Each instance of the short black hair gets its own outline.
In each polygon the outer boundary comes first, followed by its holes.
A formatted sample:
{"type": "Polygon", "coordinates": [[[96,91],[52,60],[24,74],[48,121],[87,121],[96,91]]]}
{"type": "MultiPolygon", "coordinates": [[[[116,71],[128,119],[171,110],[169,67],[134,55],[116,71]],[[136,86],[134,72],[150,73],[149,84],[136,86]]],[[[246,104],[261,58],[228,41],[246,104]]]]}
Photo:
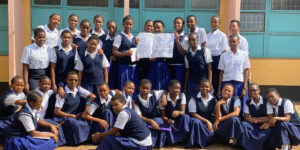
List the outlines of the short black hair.
{"type": "Polygon", "coordinates": [[[239,20],[231,20],[230,24],[235,22],[236,24],[237,22],[238,27],[240,27],[241,29],[241,24],[239,20]]]}
{"type": "Polygon", "coordinates": [[[275,88],[269,88],[268,90],[267,88],[266,94],[273,92],[277,94],[279,94],[279,91],[275,88]]]}
{"type": "Polygon", "coordinates": [[[15,80],[19,80],[19,79],[24,81],[23,77],[22,77],[18,75],[14,76],[11,80],[11,84],[13,84],[17,81],[15,80]]]}
{"type": "Polygon", "coordinates": [[[113,97],[112,95],[111,101],[117,100],[121,103],[126,103],[126,101],[123,95],[122,95],[118,93],[116,93],[113,97]]]}
{"type": "Polygon", "coordinates": [[[79,20],[79,16],[77,14],[73,13],[71,15],[70,14],[68,19],[70,19],[74,16],[78,18],[79,20]]]}
{"type": "Polygon", "coordinates": [[[153,25],[157,23],[161,23],[163,26],[164,28],[165,26],[165,25],[163,21],[161,20],[155,20],[153,23],[153,25]]]}
{"type": "Polygon", "coordinates": [[[49,18],[49,19],[55,16],[59,16],[59,17],[61,16],[57,13],[52,13],[49,18]]]}
{"type": "Polygon", "coordinates": [[[27,96],[27,102],[31,102],[36,103],[40,97],[41,99],[42,97],[42,95],[38,92],[34,90],[32,91],[30,91],[27,96]]]}
{"type": "Polygon", "coordinates": [[[61,37],[65,34],[71,34],[72,35],[71,31],[67,30],[63,30],[63,31],[60,36],[61,37]]]}
{"type": "Polygon", "coordinates": [[[216,16],[212,16],[211,19],[216,18],[220,24],[221,22],[221,17],[218,15],[214,15],[216,16]]]}
{"type": "Polygon", "coordinates": [[[123,18],[123,23],[128,20],[130,20],[134,21],[132,16],[128,15],[123,18]]]}
{"type": "Polygon", "coordinates": [[[169,87],[173,87],[176,83],[177,84],[181,85],[179,81],[177,80],[171,80],[169,84],[169,87]]]}
{"type": "Polygon", "coordinates": [[[237,37],[238,41],[240,41],[240,39],[238,35],[239,34],[231,34],[229,37],[229,39],[236,37],[237,37]]]}
{"type": "Polygon", "coordinates": [[[200,82],[200,86],[202,83],[209,83],[211,86],[211,84],[210,80],[206,79],[202,79],[200,82]]]}
{"type": "Polygon", "coordinates": [[[180,17],[176,17],[174,20],[174,22],[178,19],[180,19],[182,22],[184,26],[185,22],[184,19],[180,17]]]}
{"type": "Polygon", "coordinates": [[[127,80],[129,81],[125,81],[123,85],[123,87],[128,86],[126,85],[131,84],[135,85],[134,82],[127,80]]]}
{"type": "Polygon", "coordinates": [[[147,20],[146,19],[144,26],[149,22],[153,22],[153,20],[149,20],[151,19],[147,20]]]}
{"type": "Polygon", "coordinates": [[[187,16],[187,20],[188,19],[192,17],[197,21],[197,17],[194,15],[191,15],[187,16]]]}
{"type": "Polygon", "coordinates": [[[36,36],[40,33],[44,32],[45,34],[45,30],[41,28],[37,28],[35,29],[34,30],[34,36],[36,36]]]}
{"type": "Polygon", "coordinates": [[[257,83],[253,82],[249,84],[249,88],[252,86],[257,86],[259,90],[260,88],[260,87],[257,83]]]}
{"type": "Polygon", "coordinates": [[[232,87],[233,91],[234,90],[234,86],[230,83],[226,83],[223,87],[223,90],[225,86],[229,86],[232,87]]]}
{"type": "Polygon", "coordinates": [[[107,83],[103,81],[101,82],[96,86],[99,87],[105,85],[105,86],[109,87],[108,83],[107,83]]]}
{"type": "Polygon", "coordinates": [[[89,20],[85,19],[80,22],[80,26],[81,26],[85,23],[89,23],[90,26],[90,24],[89,20]]]}
{"type": "Polygon", "coordinates": [[[102,15],[95,15],[93,20],[96,20],[97,18],[101,18],[104,23],[104,19],[102,15]]]}
{"type": "Polygon", "coordinates": [[[39,79],[39,83],[40,83],[44,80],[50,80],[51,82],[51,79],[47,76],[43,76],[39,79]]]}
{"type": "Polygon", "coordinates": [[[150,80],[146,79],[142,79],[140,82],[139,86],[145,85],[146,84],[152,86],[152,84],[150,80]]]}
{"type": "Polygon", "coordinates": [[[189,38],[192,36],[196,36],[198,40],[198,38],[199,38],[197,33],[193,32],[189,34],[188,37],[189,38]]]}
{"type": "Polygon", "coordinates": [[[67,77],[67,79],[69,75],[74,75],[78,76],[78,74],[74,71],[70,71],[69,73],[68,71],[67,77]]]}
{"type": "Polygon", "coordinates": [[[99,36],[95,34],[94,34],[90,36],[87,41],[88,42],[92,40],[95,40],[99,42],[99,36]]]}
{"type": "Polygon", "coordinates": [[[115,23],[117,26],[117,24],[114,20],[110,20],[107,22],[107,26],[109,23],[115,23]]]}

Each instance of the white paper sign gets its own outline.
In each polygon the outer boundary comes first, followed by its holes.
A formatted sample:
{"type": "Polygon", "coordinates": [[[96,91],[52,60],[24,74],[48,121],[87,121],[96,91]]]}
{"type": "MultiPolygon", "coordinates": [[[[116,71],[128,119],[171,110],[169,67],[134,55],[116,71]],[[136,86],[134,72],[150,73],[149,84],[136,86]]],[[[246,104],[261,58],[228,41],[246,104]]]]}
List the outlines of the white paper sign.
{"type": "Polygon", "coordinates": [[[130,50],[132,51],[131,60],[133,62],[137,61],[136,60],[137,54],[136,50],[137,52],[137,48],[131,48],[130,50]]]}
{"type": "Polygon", "coordinates": [[[158,34],[146,33],[139,33],[140,42],[139,43],[137,47],[137,57],[140,58],[146,58],[159,57],[172,58],[173,56],[174,38],[174,34],[172,33],[162,33],[158,34]]]}
{"type": "Polygon", "coordinates": [[[140,58],[151,58],[153,44],[154,36],[152,33],[139,33],[138,37],[140,38],[140,41],[137,47],[137,57],[140,58]]]}
{"type": "Polygon", "coordinates": [[[154,38],[152,52],[152,57],[159,57],[172,58],[173,56],[174,38],[174,33],[162,33],[158,34],[154,34],[154,38]]]}

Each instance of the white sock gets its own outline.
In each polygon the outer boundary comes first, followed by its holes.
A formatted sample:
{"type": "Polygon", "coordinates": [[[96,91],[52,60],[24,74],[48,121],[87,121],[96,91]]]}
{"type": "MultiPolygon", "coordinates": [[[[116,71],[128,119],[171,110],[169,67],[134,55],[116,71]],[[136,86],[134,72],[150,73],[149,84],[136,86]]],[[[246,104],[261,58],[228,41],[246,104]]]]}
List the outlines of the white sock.
{"type": "Polygon", "coordinates": [[[283,146],[283,150],[288,150],[289,146],[288,144],[284,144],[283,146]]]}

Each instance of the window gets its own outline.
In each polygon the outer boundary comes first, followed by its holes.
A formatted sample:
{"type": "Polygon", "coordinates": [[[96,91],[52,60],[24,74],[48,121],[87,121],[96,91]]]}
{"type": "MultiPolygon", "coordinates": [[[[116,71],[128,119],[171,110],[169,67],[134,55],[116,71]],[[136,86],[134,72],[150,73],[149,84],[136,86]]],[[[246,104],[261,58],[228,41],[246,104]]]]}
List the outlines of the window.
{"type": "Polygon", "coordinates": [[[145,0],[145,8],[168,8],[183,9],[185,8],[185,0],[145,0]]]}
{"type": "Polygon", "coordinates": [[[300,10],[300,1],[298,0],[272,0],[271,3],[271,9],[274,10],[300,10]]]}
{"type": "Polygon", "coordinates": [[[264,32],[264,25],[265,17],[264,13],[241,13],[241,31],[244,32],[264,32]]]}
{"type": "MultiPolygon", "coordinates": [[[[129,4],[130,6],[130,8],[139,8],[139,0],[130,0],[129,4]]],[[[114,0],[114,7],[116,7],[123,8],[124,6],[124,0],[114,0]]]]}
{"type": "Polygon", "coordinates": [[[217,7],[217,1],[215,0],[191,0],[191,8],[194,9],[216,9],[217,7]]]}
{"type": "Polygon", "coordinates": [[[39,5],[61,5],[61,0],[34,0],[34,4],[39,5]]]}
{"type": "Polygon", "coordinates": [[[242,0],[241,3],[241,9],[244,10],[264,10],[265,8],[265,0],[242,0]]]}
{"type": "Polygon", "coordinates": [[[0,4],[5,5],[9,4],[8,3],[8,0],[0,0],[0,4]]]}
{"type": "Polygon", "coordinates": [[[92,7],[108,7],[108,0],[68,0],[67,3],[68,6],[81,6],[85,7],[83,6],[92,7]]]}

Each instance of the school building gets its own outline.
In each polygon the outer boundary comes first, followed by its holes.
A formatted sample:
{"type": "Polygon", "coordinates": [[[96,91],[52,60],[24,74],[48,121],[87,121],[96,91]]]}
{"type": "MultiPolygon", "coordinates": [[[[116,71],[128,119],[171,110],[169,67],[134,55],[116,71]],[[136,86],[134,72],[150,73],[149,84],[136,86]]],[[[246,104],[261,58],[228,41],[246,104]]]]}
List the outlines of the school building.
{"type": "MultiPolygon", "coordinates": [[[[132,32],[136,34],[143,31],[144,22],[149,19],[162,19],[166,25],[165,32],[174,32],[173,27],[173,19],[178,16],[185,18],[191,14],[197,15],[198,26],[205,28],[207,32],[210,32],[210,18],[214,15],[220,15],[222,20],[221,30],[229,35],[229,20],[236,19],[240,20],[242,25],[241,34],[246,37],[249,43],[249,48],[252,76],[251,81],[256,82],[261,85],[264,89],[268,87],[278,87],[283,96],[300,100],[300,14],[300,0],[0,0],[0,68],[1,72],[0,77],[0,89],[1,93],[7,88],[11,77],[17,74],[22,75],[22,66],[20,62],[21,55],[24,47],[31,43],[30,38],[33,30],[36,26],[48,23],[49,14],[56,13],[61,15],[62,19],[59,29],[67,27],[68,16],[72,13],[78,14],[80,19],[89,19],[91,22],[95,14],[101,14],[104,18],[105,22],[109,20],[115,20],[118,25],[118,31],[122,31],[122,21],[124,14],[128,13],[134,17],[134,27],[132,32]]],[[[184,30],[187,31],[187,26],[184,30]]]]}

